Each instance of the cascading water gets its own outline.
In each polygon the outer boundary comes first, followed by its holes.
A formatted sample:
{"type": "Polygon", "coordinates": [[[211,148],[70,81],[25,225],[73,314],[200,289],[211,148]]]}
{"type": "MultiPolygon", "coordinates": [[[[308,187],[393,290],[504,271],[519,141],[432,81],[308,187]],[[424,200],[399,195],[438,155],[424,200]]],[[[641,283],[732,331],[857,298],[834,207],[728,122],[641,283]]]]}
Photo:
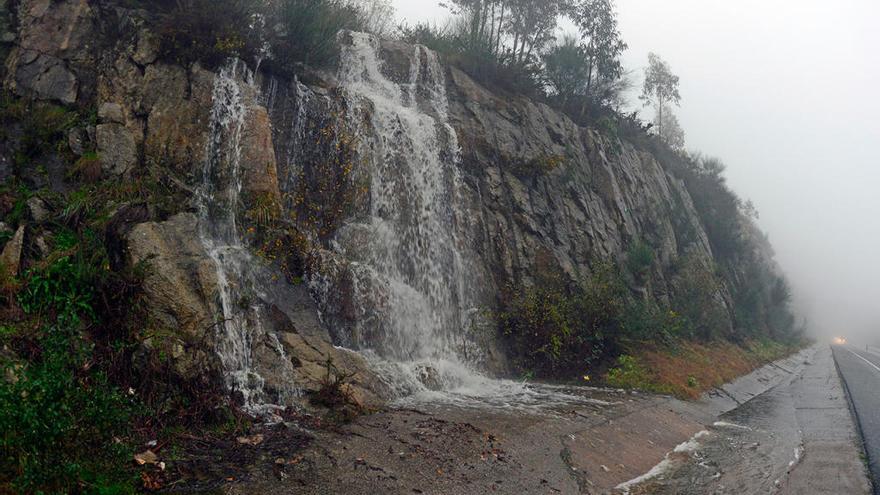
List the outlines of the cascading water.
{"type": "MultiPolygon", "coordinates": [[[[210,136],[203,165],[202,182],[196,194],[199,217],[199,234],[205,250],[215,265],[218,291],[217,298],[223,319],[217,323],[217,351],[225,372],[226,386],[230,391],[241,394],[246,410],[254,414],[266,414],[279,407],[269,404],[269,398],[264,389],[264,379],[256,369],[253,355],[255,342],[259,340],[274,342],[275,351],[283,355],[283,349],[275,335],[265,332],[262,309],[257,301],[267,296],[261,292],[258,274],[260,263],[252,257],[241,241],[238,220],[242,187],[241,175],[242,137],[246,119],[246,110],[241,79],[252,81],[253,75],[241,61],[234,61],[221,70],[215,81],[210,126],[210,136]]],[[[297,393],[292,383],[281,395],[297,393]]]]}
{"type": "MultiPolygon", "coordinates": [[[[346,33],[351,42],[343,45],[339,76],[349,119],[334,124],[356,135],[360,168],[369,182],[369,208],[339,228],[330,245],[346,263],[346,288],[319,274],[312,274],[311,287],[327,312],[345,313],[348,333],[332,328],[340,344],[362,352],[403,401],[451,402],[466,405],[517,407],[568,402],[573,398],[552,387],[532,387],[516,382],[490,379],[477,370],[481,349],[467,338],[478,303],[480,282],[473,277],[474,255],[467,251],[462,230],[464,215],[457,135],[448,122],[444,72],[434,53],[423,47],[413,47],[405,80],[399,83],[384,74],[380,41],[366,34],[346,33]]],[[[266,303],[282,307],[287,293],[273,286],[271,268],[250,255],[239,233],[243,132],[248,120],[248,97],[256,98],[252,73],[239,62],[224,68],[215,80],[211,128],[201,184],[197,193],[200,238],[215,267],[218,284],[217,304],[223,318],[217,325],[217,349],[230,391],[241,394],[247,410],[256,415],[269,416],[278,406],[292,403],[298,392],[293,382],[284,384],[290,389],[268,391],[266,376],[295,376],[278,338],[265,324],[266,303]],[[273,348],[280,358],[269,364],[254,356],[258,346],[273,348]]],[[[292,173],[282,179],[282,190],[294,191],[298,177],[295,161],[309,154],[308,105],[332,103],[332,97],[317,98],[311,90],[296,81],[293,87],[298,104],[286,145],[287,164],[292,173]]],[[[270,84],[262,99],[271,109],[278,87],[270,84]]]]}
{"type": "Polygon", "coordinates": [[[463,251],[458,225],[463,214],[457,196],[462,187],[458,163],[459,149],[456,133],[449,123],[444,71],[435,54],[420,45],[412,48],[406,80],[397,83],[384,74],[380,40],[364,33],[344,33],[351,41],[343,43],[339,79],[349,105],[360,110],[349,112],[351,121],[346,124],[357,133],[362,165],[369,169],[369,214],[343,225],[331,246],[350,262],[353,305],[357,314],[352,333],[342,338],[344,345],[362,350],[402,396],[443,394],[482,395],[495,393],[499,384],[476,371],[474,356],[480,351],[466,336],[478,304],[472,274],[468,273],[468,256],[463,251]]]}

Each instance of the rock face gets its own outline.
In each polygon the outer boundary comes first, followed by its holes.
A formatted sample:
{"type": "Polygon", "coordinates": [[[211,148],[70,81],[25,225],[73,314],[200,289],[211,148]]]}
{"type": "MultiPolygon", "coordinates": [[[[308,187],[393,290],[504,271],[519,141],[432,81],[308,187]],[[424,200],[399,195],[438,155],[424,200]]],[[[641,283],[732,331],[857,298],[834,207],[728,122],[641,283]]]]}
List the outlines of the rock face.
{"type": "MultiPolygon", "coordinates": [[[[658,301],[669,301],[676,289],[677,266],[686,260],[703,273],[713,273],[713,253],[686,186],[666,171],[654,157],[625,142],[576,125],[566,115],[524,97],[495,95],[455,68],[445,68],[445,100],[438,103],[438,91],[427,78],[431,71],[429,58],[398,42],[383,42],[377,45],[382,75],[364,83],[385,84],[379,91],[389,91],[386,78],[406,91],[413,84],[416,103],[408,107],[433,117],[440,127],[446,121],[454,130],[460,150],[453,193],[439,192],[451,206],[444,229],[452,230],[465,289],[458,296],[472,317],[497,306],[506,286],[530,286],[549,274],[560,272],[571,282],[589,277],[597,260],[612,259],[625,264],[628,250],[637,243],[649,245],[656,261],[634,290],[658,301]],[[413,83],[412,73],[424,79],[413,83]]],[[[372,141],[379,131],[375,121],[389,118],[368,108],[361,117],[356,99],[330,82],[310,87],[268,79],[263,88],[275,104],[270,104],[282,196],[301,196],[301,189],[316,190],[323,187],[311,168],[319,160],[321,135],[353,133],[361,147],[351,174],[356,180],[377,187],[376,177],[388,172],[376,165],[401,168],[399,181],[377,186],[386,189],[355,197],[351,204],[329,202],[327,207],[348,212],[326,239],[313,268],[319,278],[316,295],[335,341],[344,343],[375,342],[381,314],[392,304],[409,304],[388,294],[381,279],[367,280],[361,275],[377,235],[370,226],[398,218],[393,201],[410,194],[413,182],[404,176],[408,153],[425,153],[423,142],[407,148],[406,124],[401,124],[397,134],[372,141]],[[390,204],[388,212],[371,207],[376,200],[390,204]],[[339,115],[336,125],[326,123],[326,115],[339,115]],[[373,149],[381,149],[385,157],[369,157],[373,149]]],[[[477,331],[465,336],[483,354],[478,365],[503,375],[506,364],[490,326],[472,318],[468,324],[477,331]]],[[[730,295],[722,288],[713,300],[721,313],[728,314],[730,295]]],[[[417,218],[409,232],[430,232],[417,218]]],[[[399,269],[405,275],[409,266],[402,260],[399,269]]],[[[388,105],[383,99],[373,105],[388,105]]],[[[414,202],[414,210],[425,206],[414,202]]]]}
{"type": "Polygon", "coordinates": [[[18,44],[10,57],[11,79],[8,83],[19,95],[31,95],[44,99],[54,100],[64,103],[73,103],[77,101],[82,83],[77,73],[95,70],[89,64],[95,61],[92,44],[97,13],[88,0],[24,0],[18,3],[18,44]]]}
{"type": "MultiPolygon", "coordinates": [[[[217,253],[211,251],[203,230],[205,164],[213,160],[219,168],[236,162],[235,175],[224,172],[216,180],[240,186],[231,202],[234,235],[253,255],[248,264],[258,289],[233,304],[255,308],[267,330],[249,343],[253,366],[269,396],[279,399],[284,391],[315,392],[323,386],[331,366],[350,378],[351,393],[364,404],[377,404],[390,391],[361,355],[335,346],[379,341],[389,322],[381,313],[420,301],[379,273],[370,273],[381,256],[399,261],[399,272],[417,279],[421,271],[436,269],[435,279],[459,283],[416,288],[455,309],[453,316],[396,313],[417,325],[419,318],[458,319],[477,362],[490,371],[505,373],[505,360],[492,326],[480,321],[483,310],[495,308],[506,285],[530,285],[545,273],[559,271],[572,281],[589,276],[597,258],[625,260],[627,248],[640,241],[651,246],[658,259],[638,290],[660,301],[675,292],[674,265],[686,257],[707,272],[712,270],[713,253],[686,188],[649,155],[620,140],[578,126],[560,112],[522,97],[494,94],[458,70],[440,65],[433,53],[397,42],[366,41],[380,59],[368,83],[386,86],[399,109],[379,108],[389,102],[354,94],[352,81],[363,74],[310,74],[311,84],[243,71],[235,85],[242,121],[235,158],[211,156],[219,148],[215,107],[219,74],[199,66],[184,67],[159,60],[157,36],[145,28],[139,13],[89,0],[20,0],[15,41],[7,62],[6,86],[18,95],[93,108],[100,122],[69,131],[69,150],[78,157],[96,149],[103,178],[121,182],[150,179],[169,189],[162,205],[139,205],[113,241],[120,245],[113,262],[147,266],[144,289],[152,334],[144,349],[166,349],[180,375],[223,381],[223,363],[217,358],[218,330],[230,308],[223,305],[217,253]],[[259,256],[252,232],[266,215],[267,204],[280,219],[278,230],[295,239],[299,265],[310,285],[283,275],[278,257],[259,256]],[[405,232],[406,239],[377,255],[376,230],[393,223],[419,225],[405,232]],[[432,268],[408,259],[427,254],[444,262],[432,268]],[[398,181],[386,179],[405,167],[412,173],[398,181]],[[419,191],[429,180],[443,181],[444,187],[419,191]]],[[[421,369],[435,387],[442,380],[438,369],[421,369]]],[[[729,295],[721,291],[716,303],[726,311],[729,295]]],[[[7,247],[14,265],[15,237],[7,247]]]]}
{"type": "Polygon", "coordinates": [[[602,136],[596,130],[579,128],[563,114],[524,98],[499,98],[481,87],[457,69],[450,70],[450,112],[462,146],[462,167],[466,175],[472,211],[468,237],[493,275],[495,289],[512,281],[529,283],[534,276],[556,265],[574,280],[589,275],[591,265],[600,258],[624,259],[627,247],[638,241],[651,245],[660,262],[652,276],[654,296],[662,299],[669,293],[669,281],[663,275],[672,262],[687,255],[696,256],[709,266],[713,254],[687,190],[651,156],[624,142],[602,136]]]}

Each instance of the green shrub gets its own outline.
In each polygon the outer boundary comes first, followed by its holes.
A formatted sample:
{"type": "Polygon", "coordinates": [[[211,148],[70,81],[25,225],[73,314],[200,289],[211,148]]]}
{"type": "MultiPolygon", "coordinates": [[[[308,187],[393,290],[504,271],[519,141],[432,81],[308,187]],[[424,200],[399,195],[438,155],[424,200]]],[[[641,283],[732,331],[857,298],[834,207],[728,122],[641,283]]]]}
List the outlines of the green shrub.
{"type": "Polygon", "coordinates": [[[96,274],[96,268],[86,263],[80,256],[63,256],[44,268],[32,269],[25,274],[25,287],[19,294],[18,300],[23,311],[28,314],[46,312],[53,310],[58,314],[78,315],[90,317],[94,317],[94,311],[92,305],[94,294],[93,284],[96,274]]]}
{"type": "Polygon", "coordinates": [[[256,21],[257,7],[260,3],[256,0],[163,0],[151,6],[160,10],[157,30],[161,40],[160,47],[160,56],[164,59],[184,65],[189,65],[198,61],[210,68],[221,66],[232,56],[252,61],[261,48],[257,32],[251,28],[256,21]]]}
{"type": "Polygon", "coordinates": [[[632,346],[646,342],[669,346],[683,333],[684,321],[676,312],[631,294],[618,267],[609,262],[596,263],[591,277],[572,287],[566,287],[559,283],[512,290],[506,295],[502,310],[496,316],[500,333],[505,337],[516,365],[524,372],[529,372],[539,377],[571,379],[590,374],[589,370],[617,356],[632,346]]]}
{"type": "Polygon", "coordinates": [[[627,389],[647,389],[652,382],[647,369],[638,362],[636,357],[628,355],[621,355],[617,360],[617,366],[608,371],[607,381],[610,386],[627,389]]]}
{"type": "Polygon", "coordinates": [[[272,41],[272,53],[274,61],[284,70],[292,71],[298,63],[317,67],[329,65],[337,59],[339,48],[336,35],[343,30],[361,31],[366,29],[363,11],[352,3],[342,0],[280,0],[269,16],[283,27],[283,31],[272,41]]]}
{"type": "Polygon", "coordinates": [[[104,374],[87,372],[91,349],[80,337],[74,326],[74,320],[44,329],[45,336],[39,341],[43,355],[39,360],[24,364],[9,360],[0,361],[4,378],[0,383],[0,467],[0,492],[5,485],[21,493],[129,493],[132,485],[129,474],[125,469],[128,451],[119,438],[124,435],[133,411],[131,400],[108,384],[104,374]]]}
{"type": "Polygon", "coordinates": [[[651,246],[644,242],[640,241],[635,241],[629,248],[627,252],[626,262],[629,273],[633,275],[637,280],[641,280],[646,274],[651,267],[654,261],[654,252],[651,246]]]}
{"type": "Polygon", "coordinates": [[[628,302],[626,290],[613,266],[604,262],[597,265],[593,276],[582,284],[569,288],[556,283],[515,290],[507,297],[504,307],[496,316],[501,334],[506,338],[518,367],[523,371],[531,372],[540,377],[567,378],[586,374],[591,367],[606,356],[615,352],[617,344],[623,334],[622,321],[628,302]]]}

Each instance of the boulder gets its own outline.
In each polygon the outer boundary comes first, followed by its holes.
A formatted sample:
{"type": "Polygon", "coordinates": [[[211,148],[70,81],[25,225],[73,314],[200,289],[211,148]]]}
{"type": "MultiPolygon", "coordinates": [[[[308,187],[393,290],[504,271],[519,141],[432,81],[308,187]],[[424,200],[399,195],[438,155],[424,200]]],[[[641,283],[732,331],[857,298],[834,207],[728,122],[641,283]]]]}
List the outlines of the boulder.
{"type": "Polygon", "coordinates": [[[125,176],[131,173],[138,163],[137,146],[133,135],[127,128],[120,124],[101,124],[96,127],[96,135],[97,147],[104,173],[113,176],[125,176]]]}
{"type": "Polygon", "coordinates": [[[13,237],[7,242],[0,256],[0,263],[5,269],[8,275],[17,276],[20,270],[23,246],[24,240],[25,226],[21,225],[17,230],[13,237]]]}
{"type": "Polygon", "coordinates": [[[18,45],[9,62],[12,87],[17,94],[70,104],[76,103],[81,84],[76,75],[77,71],[93,70],[96,50],[94,43],[97,38],[95,31],[97,14],[88,0],[21,0],[18,6],[18,45]]]}
{"type": "Polygon", "coordinates": [[[95,40],[93,31],[96,13],[88,0],[22,0],[18,9],[20,42],[21,47],[25,49],[66,58],[76,57],[83,50],[88,48],[95,40]]]}
{"type": "Polygon", "coordinates": [[[40,99],[55,100],[67,104],[72,104],[76,102],[78,91],[78,82],[76,77],[63,60],[33,51],[25,50],[20,55],[15,73],[15,87],[18,93],[22,95],[32,94],[40,99]]]}
{"type": "Polygon", "coordinates": [[[68,147],[73,154],[77,156],[82,156],[86,151],[88,140],[88,135],[82,127],[76,127],[68,130],[68,147]]]}
{"type": "Polygon", "coordinates": [[[217,321],[216,312],[212,302],[217,289],[216,271],[213,262],[208,258],[200,241],[197,229],[197,219],[194,214],[183,213],[161,223],[151,222],[134,226],[126,238],[130,265],[145,263],[147,271],[143,286],[149,315],[154,322],[179,334],[197,338],[201,337],[217,321]]]}
{"type": "Polygon", "coordinates": [[[36,224],[42,224],[49,220],[50,216],[49,210],[45,202],[38,197],[34,196],[27,200],[27,205],[30,217],[36,224]]]}

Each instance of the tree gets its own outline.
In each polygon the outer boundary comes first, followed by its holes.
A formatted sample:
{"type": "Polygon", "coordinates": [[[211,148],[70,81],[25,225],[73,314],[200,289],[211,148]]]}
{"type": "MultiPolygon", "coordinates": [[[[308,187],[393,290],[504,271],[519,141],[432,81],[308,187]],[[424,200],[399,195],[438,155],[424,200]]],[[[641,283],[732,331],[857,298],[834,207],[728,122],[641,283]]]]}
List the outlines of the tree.
{"type": "Polygon", "coordinates": [[[664,136],[663,129],[665,108],[669,103],[680,104],[679,77],[673,74],[668,64],[657,55],[649,52],[649,65],[645,72],[645,80],[642,94],[639,98],[644,101],[646,106],[652,104],[656,105],[657,111],[658,134],[662,140],[664,136]]]}
{"type": "Polygon", "coordinates": [[[607,87],[611,83],[621,78],[623,72],[620,56],[628,47],[626,43],[622,41],[618,27],[617,16],[613,0],[578,0],[568,7],[569,15],[578,27],[580,31],[582,44],[587,66],[587,77],[585,91],[586,96],[596,102],[601,103],[596,87],[600,85],[607,87]]]}
{"type": "Polygon", "coordinates": [[[511,8],[510,22],[508,28],[513,37],[513,44],[510,53],[511,62],[519,66],[527,65],[533,61],[533,55],[537,54],[554,38],[553,34],[558,24],[558,18],[564,6],[563,2],[559,0],[549,0],[542,2],[536,2],[532,0],[510,0],[511,8]]]}
{"type": "Polygon", "coordinates": [[[451,3],[440,3],[462,20],[462,39],[469,50],[480,50],[492,54],[496,59],[509,65],[524,66],[530,64],[547,44],[554,39],[553,34],[557,26],[558,17],[569,0],[547,0],[540,2],[529,0],[451,0],[451,3]]]}
{"type": "Polygon", "coordinates": [[[685,144],[685,133],[679,123],[677,116],[670,110],[663,112],[658,109],[655,119],[655,127],[663,131],[660,136],[663,141],[675,151],[680,152],[684,150],[685,144]]]}
{"type": "Polygon", "coordinates": [[[566,35],[561,42],[553,46],[544,56],[545,73],[548,81],[564,106],[572,99],[577,96],[583,96],[590,77],[589,67],[586,62],[587,54],[575,36],[566,35]]]}

